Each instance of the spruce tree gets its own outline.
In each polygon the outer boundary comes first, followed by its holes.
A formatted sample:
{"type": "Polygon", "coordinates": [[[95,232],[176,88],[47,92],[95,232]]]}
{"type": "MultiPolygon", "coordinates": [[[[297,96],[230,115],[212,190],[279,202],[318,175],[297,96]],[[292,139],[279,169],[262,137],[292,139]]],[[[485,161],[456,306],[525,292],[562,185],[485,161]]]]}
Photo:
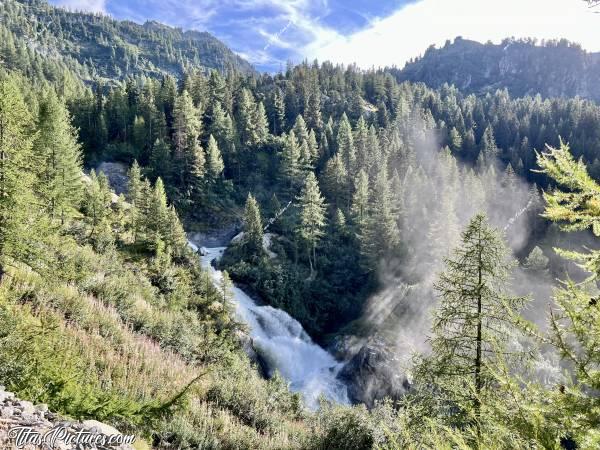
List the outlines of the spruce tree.
{"type": "Polygon", "coordinates": [[[257,108],[255,104],[254,99],[251,93],[246,87],[241,90],[237,108],[238,109],[237,120],[241,144],[246,148],[250,148],[258,144],[259,141],[259,137],[257,133],[257,108]]]}
{"type": "Polygon", "coordinates": [[[264,106],[262,102],[259,102],[256,108],[253,123],[254,121],[256,140],[254,145],[260,145],[266,142],[269,134],[268,120],[264,106]]]}
{"type": "Polygon", "coordinates": [[[181,186],[185,192],[189,190],[190,184],[203,176],[203,165],[198,162],[204,158],[199,154],[203,152],[201,148],[198,140],[202,130],[202,124],[199,112],[194,106],[191,98],[187,91],[183,91],[176,99],[173,114],[173,132],[174,156],[175,170],[181,186]]]}
{"type": "Polygon", "coordinates": [[[355,181],[354,192],[352,200],[351,212],[355,224],[360,233],[364,228],[368,220],[369,202],[369,182],[367,174],[361,169],[355,181]]]}
{"type": "Polygon", "coordinates": [[[372,269],[375,269],[376,264],[389,255],[393,254],[400,242],[400,234],[398,226],[398,221],[394,210],[390,188],[390,184],[385,172],[385,167],[379,174],[373,185],[369,195],[370,199],[369,201],[370,207],[368,218],[365,228],[360,238],[362,251],[367,261],[367,266],[372,269]]]}
{"type": "Polygon", "coordinates": [[[273,134],[278,135],[282,134],[286,128],[286,119],[285,102],[283,94],[278,87],[273,94],[273,107],[274,111],[273,124],[273,134]]]}
{"type": "Polygon", "coordinates": [[[220,178],[224,169],[224,165],[223,160],[216,141],[211,134],[209,138],[207,150],[207,161],[206,166],[209,177],[213,182],[220,178]]]}
{"type": "Polygon", "coordinates": [[[246,256],[252,257],[262,255],[263,251],[263,229],[262,220],[258,204],[254,197],[249,193],[246,201],[243,224],[244,235],[243,238],[243,245],[246,256]]]}
{"type": "Polygon", "coordinates": [[[311,273],[313,277],[316,269],[316,250],[318,242],[323,235],[323,229],[326,223],[325,208],[324,200],[319,189],[318,182],[313,172],[309,172],[307,176],[305,184],[298,199],[300,210],[300,221],[297,232],[301,238],[306,242],[308,249],[308,256],[311,273]]]}
{"type": "Polygon", "coordinates": [[[281,170],[280,168],[281,175],[287,185],[290,192],[293,192],[299,184],[301,172],[301,155],[300,148],[293,130],[290,130],[289,134],[284,137],[284,142],[281,157],[281,170]]]}
{"type": "Polygon", "coordinates": [[[338,207],[347,207],[348,197],[348,174],[340,154],[336,154],[326,164],[323,174],[323,179],[325,191],[333,206],[338,207]]]}
{"type": "Polygon", "coordinates": [[[171,174],[171,150],[165,139],[157,139],[151,149],[149,161],[149,168],[154,179],[159,177],[168,180],[171,174]]]}
{"type": "Polygon", "coordinates": [[[354,176],[356,167],[356,153],[354,143],[352,130],[348,119],[345,112],[339,122],[337,137],[336,141],[337,141],[338,154],[342,157],[346,170],[349,176],[354,176]]]}
{"type": "Polygon", "coordinates": [[[147,220],[148,222],[148,243],[151,249],[156,250],[159,248],[159,241],[165,243],[165,237],[169,234],[165,231],[169,228],[169,214],[165,189],[162,179],[158,178],[153,189],[149,204],[147,220]]]}

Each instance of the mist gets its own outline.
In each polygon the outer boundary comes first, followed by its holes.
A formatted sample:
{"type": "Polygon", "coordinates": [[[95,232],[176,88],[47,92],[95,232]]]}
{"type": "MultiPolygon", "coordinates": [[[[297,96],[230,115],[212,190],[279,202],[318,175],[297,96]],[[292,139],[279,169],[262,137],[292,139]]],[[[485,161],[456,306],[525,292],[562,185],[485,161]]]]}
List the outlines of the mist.
{"type": "MultiPolygon", "coordinates": [[[[354,355],[362,348],[389,346],[386,364],[363,383],[366,387],[362,400],[380,396],[382,392],[395,396],[405,391],[411,383],[410,373],[413,356],[417,353],[428,353],[429,347],[427,339],[430,333],[432,314],[439,296],[433,287],[438,275],[444,269],[444,260],[460,241],[460,233],[475,214],[482,212],[486,214],[491,225],[502,233],[515,261],[515,268],[507,287],[512,294],[529,296],[531,300],[522,312],[524,317],[544,329],[554,287],[558,273],[551,273],[547,266],[548,260],[554,257],[552,247],[557,245],[558,231],[546,234],[548,224],[539,216],[543,211],[543,200],[539,189],[513,173],[511,168],[502,165],[495,155],[480,157],[476,168],[463,164],[440,145],[437,133],[433,128],[428,129],[420,121],[412,124],[411,137],[407,140],[413,147],[404,151],[415,160],[402,172],[403,163],[391,169],[400,172],[401,186],[396,186],[393,193],[400,213],[399,225],[403,254],[381,261],[378,274],[382,288],[368,300],[361,319],[360,332],[346,339],[346,345],[354,355]],[[541,245],[546,267],[530,267],[524,262],[536,244],[541,245]],[[393,384],[386,389],[381,386],[386,383],[393,384]]],[[[557,355],[540,353],[536,371],[540,380],[546,383],[554,382],[561,377],[557,355]]]]}

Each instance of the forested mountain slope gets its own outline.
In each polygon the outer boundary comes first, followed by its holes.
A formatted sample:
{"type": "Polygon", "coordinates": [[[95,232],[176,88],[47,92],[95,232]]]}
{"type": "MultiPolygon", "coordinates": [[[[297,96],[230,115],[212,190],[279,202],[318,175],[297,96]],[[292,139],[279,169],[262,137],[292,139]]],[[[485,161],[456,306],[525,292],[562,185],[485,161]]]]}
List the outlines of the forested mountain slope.
{"type": "Polygon", "coordinates": [[[69,11],[49,5],[45,0],[3,0],[0,4],[0,15],[2,19],[0,26],[1,43],[0,54],[5,67],[21,69],[32,75],[41,70],[51,77],[56,77],[67,68],[86,81],[97,79],[122,79],[128,76],[149,76],[156,77],[168,74],[180,76],[187,70],[202,68],[206,69],[233,70],[251,74],[254,70],[250,64],[235,54],[220,41],[206,32],[184,31],[154,22],[147,22],[141,25],[128,21],[118,21],[104,15],[69,11]]]}
{"type": "MultiPolygon", "coordinates": [[[[0,71],[0,380],[20,397],[47,403],[53,410],[78,418],[95,417],[136,433],[158,448],[598,448],[598,252],[554,254],[553,247],[581,250],[581,242],[595,241],[590,233],[573,238],[548,221],[567,222],[564,231],[599,231],[600,107],[593,101],[576,98],[515,97],[504,88],[483,95],[468,94],[443,82],[437,89],[423,83],[398,82],[392,70],[362,70],[330,64],[301,64],[274,76],[249,71],[155,70],[128,57],[131,75],[124,79],[120,60],[92,51],[82,62],[68,56],[72,40],[57,40],[41,25],[31,24],[28,8],[8,0],[14,31],[4,28],[4,64],[0,71]],[[189,251],[183,226],[191,232],[240,226],[243,232],[218,264],[269,306],[287,310],[320,343],[331,343],[337,354],[352,361],[345,373],[354,400],[364,400],[372,408],[323,405],[318,413],[305,410],[279,375],[265,381],[241,350],[244,327],[234,321],[228,278],[216,287],[189,251]],[[114,199],[105,176],[89,170],[109,160],[130,166],[127,196],[114,199]],[[564,257],[574,259],[590,274],[589,284],[558,285],[556,280],[570,278],[564,257]],[[527,322],[524,296],[533,290],[539,305],[533,312],[540,322],[551,301],[550,327],[527,322]],[[369,340],[376,336],[389,354],[370,352],[369,340]],[[34,50],[46,36],[55,48],[40,53],[34,50]],[[25,44],[25,36],[39,25],[43,29],[25,44]],[[572,144],[572,153],[559,141],[561,136],[572,144]],[[81,172],[85,168],[91,175],[82,183],[81,172]]],[[[69,18],[64,29],[103,30],[95,41],[124,42],[122,34],[130,26],[109,19],[50,10],[69,18]]]]}
{"type": "Polygon", "coordinates": [[[519,97],[540,94],[544,97],[580,97],[600,101],[600,54],[586,52],[578,45],[563,40],[546,42],[540,45],[532,40],[522,40],[506,39],[501,44],[481,43],[456,37],[453,43],[447,42],[444,47],[437,49],[433,46],[427,50],[423,56],[409,63],[401,70],[392,70],[399,81],[423,82],[434,89],[445,83],[453,84],[464,92],[482,94],[506,88],[512,96],[519,97]]]}

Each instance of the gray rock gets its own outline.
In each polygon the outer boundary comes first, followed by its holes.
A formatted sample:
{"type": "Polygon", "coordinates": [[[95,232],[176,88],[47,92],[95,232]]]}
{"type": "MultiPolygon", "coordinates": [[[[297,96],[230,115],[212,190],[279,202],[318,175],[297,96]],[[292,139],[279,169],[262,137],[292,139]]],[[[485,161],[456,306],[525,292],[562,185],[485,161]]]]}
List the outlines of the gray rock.
{"type": "Polygon", "coordinates": [[[8,400],[10,400],[14,399],[14,394],[10,392],[0,389],[0,403],[4,403],[8,400]]]}
{"type": "Polygon", "coordinates": [[[409,387],[409,383],[406,377],[399,367],[399,362],[393,347],[380,338],[374,337],[366,342],[351,358],[338,374],[338,378],[346,383],[350,400],[356,403],[365,403],[368,407],[372,407],[375,401],[386,397],[399,398],[409,387]]]}
{"type": "Polygon", "coordinates": [[[48,410],[48,405],[44,404],[39,404],[34,407],[39,411],[43,412],[47,412],[48,410]]]}
{"type": "Polygon", "coordinates": [[[22,408],[22,411],[24,415],[34,415],[36,411],[36,409],[33,404],[33,403],[30,402],[25,400],[21,400],[20,404],[22,408]]]}
{"type": "Polygon", "coordinates": [[[93,432],[100,433],[108,435],[112,435],[121,434],[117,429],[107,424],[94,420],[86,420],[82,422],[83,427],[93,432]]]}
{"type": "Polygon", "coordinates": [[[6,418],[8,417],[12,417],[14,414],[14,408],[13,408],[9,406],[5,406],[0,409],[0,414],[1,416],[6,418]]]}

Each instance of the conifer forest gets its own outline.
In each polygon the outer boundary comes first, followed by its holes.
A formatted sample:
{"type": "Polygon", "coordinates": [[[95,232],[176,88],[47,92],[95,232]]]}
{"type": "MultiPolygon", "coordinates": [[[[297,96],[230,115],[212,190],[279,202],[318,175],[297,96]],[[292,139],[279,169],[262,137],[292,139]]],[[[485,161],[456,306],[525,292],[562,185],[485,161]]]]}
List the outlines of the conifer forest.
{"type": "MultiPolygon", "coordinates": [[[[600,56],[557,32],[555,39],[514,38],[484,43],[452,35],[444,45],[416,49],[412,59],[380,67],[304,58],[272,71],[261,70],[202,27],[191,29],[86,10],[74,1],[0,0],[0,448],[13,448],[11,424],[29,425],[26,416],[2,404],[8,393],[54,413],[56,422],[96,420],[137,438],[129,449],[599,449],[600,445],[600,56]]],[[[600,10],[594,1],[562,0],[591,11],[600,10]]],[[[395,43],[387,42],[385,52],[393,54],[395,43]]]]}

